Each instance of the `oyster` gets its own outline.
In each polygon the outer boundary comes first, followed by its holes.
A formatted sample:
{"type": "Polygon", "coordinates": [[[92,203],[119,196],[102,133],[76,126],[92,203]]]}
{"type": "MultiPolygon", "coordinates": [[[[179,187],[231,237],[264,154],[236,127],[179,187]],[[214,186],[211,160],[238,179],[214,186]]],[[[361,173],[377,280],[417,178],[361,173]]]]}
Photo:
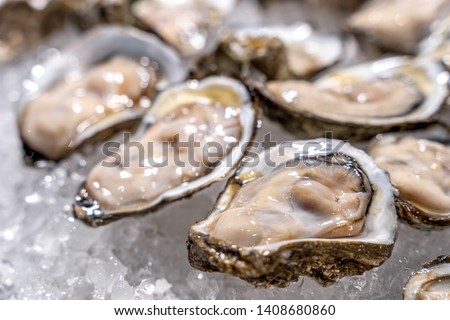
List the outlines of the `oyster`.
{"type": "Polygon", "coordinates": [[[450,135],[448,131],[443,128],[436,127],[431,130],[418,131],[414,134],[390,134],[377,136],[369,147],[369,154],[373,157],[376,164],[389,173],[393,185],[398,191],[396,202],[397,211],[400,217],[417,227],[441,227],[450,225],[450,147],[444,144],[430,139],[446,140],[449,144],[450,135]]]}
{"type": "Polygon", "coordinates": [[[61,56],[33,68],[42,72],[35,72],[31,79],[27,80],[28,88],[32,89],[22,102],[23,107],[19,119],[20,132],[26,151],[26,156],[34,160],[40,157],[52,160],[59,160],[88,140],[117,127],[140,119],[151,104],[155,91],[160,90],[170,84],[183,81],[187,74],[187,69],[174,51],[164,45],[156,38],[131,28],[107,27],[97,29],[70,48],[61,56]]]}
{"type": "Polygon", "coordinates": [[[234,7],[235,0],[216,1],[206,0],[181,0],[173,1],[151,0],[141,0],[132,4],[132,13],[137,19],[137,25],[145,29],[151,29],[186,56],[192,56],[200,54],[214,48],[216,44],[215,35],[218,29],[222,24],[224,20],[234,7]]]}
{"type": "Polygon", "coordinates": [[[405,286],[403,295],[405,300],[450,300],[450,256],[439,256],[434,260],[424,265],[422,269],[412,275],[405,286]]]}
{"type": "Polygon", "coordinates": [[[258,84],[255,89],[260,98],[265,111],[268,115],[285,123],[288,129],[305,134],[311,137],[323,136],[325,131],[332,131],[335,138],[351,138],[355,140],[367,138],[381,132],[409,128],[435,121],[440,110],[448,94],[448,74],[439,63],[427,60],[416,60],[405,57],[393,57],[362,64],[330,72],[312,83],[300,80],[274,81],[258,84]]]}
{"type": "Polygon", "coordinates": [[[243,162],[225,188],[208,217],[192,226],[189,233],[189,260],[192,266],[203,271],[220,271],[234,275],[258,286],[286,286],[301,275],[311,276],[323,285],[329,285],[344,276],[360,274],[381,264],[390,256],[394,244],[396,229],[396,218],[393,191],[386,173],[377,167],[365,153],[341,141],[319,139],[282,144],[259,154],[257,158],[249,163],[243,162]]]}
{"type": "Polygon", "coordinates": [[[296,24],[294,25],[276,25],[260,27],[250,27],[238,29],[223,40],[218,53],[219,59],[231,60],[244,70],[250,66],[260,71],[269,79],[279,79],[302,78],[308,77],[337,62],[343,54],[343,43],[340,38],[334,35],[321,34],[313,30],[309,24],[296,24]]]}
{"type": "Polygon", "coordinates": [[[78,218],[93,226],[97,226],[129,215],[154,211],[163,204],[183,198],[215,182],[223,179],[239,162],[252,138],[256,123],[256,114],[248,92],[243,85],[236,81],[225,77],[210,77],[199,82],[195,81],[168,89],[159,95],[134,138],[117,152],[92,169],[76,198],[75,213],[78,218]]]}
{"type": "Polygon", "coordinates": [[[365,41],[372,42],[383,49],[397,52],[408,53],[413,53],[419,41],[428,34],[428,30],[432,22],[438,17],[441,12],[449,9],[449,4],[447,0],[381,0],[379,1],[372,1],[366,6],[349,17],[347,24],[350,29],[357,34],[362,35],[365,41]]]}

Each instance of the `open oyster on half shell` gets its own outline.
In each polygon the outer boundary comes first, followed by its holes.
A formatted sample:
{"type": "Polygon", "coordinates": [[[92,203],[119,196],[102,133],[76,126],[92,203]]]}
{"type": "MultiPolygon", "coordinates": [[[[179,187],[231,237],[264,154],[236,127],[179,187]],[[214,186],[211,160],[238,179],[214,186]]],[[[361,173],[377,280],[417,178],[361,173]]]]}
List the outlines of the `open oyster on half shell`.
{"type": "Polygon", "coordinates": [[[448,73],[440,63],[427,59],[414,59],[406,57],[391,57],[331,71],[313,82],[298,80],[272,81],[258,83],[255,88],[265,112],[271,117],[280,121],[289,129],[313,137],[324,136],[325,131],[332,131],[335,138],[358,140],[370,137],[381,132],[393,130],[402,130],[423,125],[437,120],[438,114],[448,95],[448,73]]]}
{"type": "Polygon", "coordinates": [[[60,55],[42,64],[33,67],[30,78],[24,82],[26,89],[25,95],[21,102],[22,107],[20,112],[19,123],[20,134],[23,141],[26,157],[35,160],[42,158],[50,160],[58,160],[66,156],[87,141],[101,135],[106,135],[121,126],[139,121],[151,105],[156,92],[172,84],[184,81],[187,75],[187,68],[174,50],[165,45],[157,38],[133,28],[117,27],[103,27],[90,32],[60,55]]]}
{"type": "Polygon", "coordinates": [[[275,286],[284,287],[302,275],[311,276],[323,285],[328,285],[345,276],[358,275],[383,263],[390,256],[395,240],[397,221],[395,211],[393,190],[386,173],[377,167],[371,158],[363,152],[342,141],[317,139],[282,144],[262,152],[254,160],[243,162],[229,182],[208,216],[191,227],[188,240],[189,260],[192,266],[203,271],[218,271],[232,274],[258,286],[266,287],[275,286]]]}
{"type": "Polygon", "coordinates": [[[243,73],[251,67],[263,73],[267,79],[292,79],[309,77],[334,64],[341,59],[344,49],[343,41],[338,35],[323,34],[316,31],[308,24],[256,26],[236,29],[223,39],[219,48],[215,55],[216,63],[224,65],[222,69],[229,71],[235,69],[237,74],[243,73]]]}
{"type": "Polygon", "coordinates": [[[403,295],[405,300],[450,300],[450,256],[440,256],[432,261],[424,265],[422,269],[413,274],[409,279],[404,289],[403,295]]]}
{"type": "Polygon", "coordinates": [[[450,10],[450,3],[446,0],[376,0],[370,2],[348,18],[347,25],[355,34],[360,35],[363,41],[373,43],[382,49],[390,51],[405,53],[414,53],[417,45],[422,39],[428,35],[431,24],[444,12],[450,10]]]}
{"type": "Polygon", "coordinates": [[[126,216],[154,211],[164,204],[181,199],[222,179],[238,165],[250,144],[257,122],[257,114],[253,106],[249,92],[240,82],[224,77],[211,77],[200,81],[190,81],[184,84],[170,88],[160,94],[133,138],[92,169],[76,197],[74,209],[76,217],[93,226],[98,226],[126,216]]]}
{"type": "Polygon", "coordinates": [[[414,131],[406,133],[395,133],[379,135],[370,143],[368,151],[378,166],[388,172],[393,186],[397,189],[396,204],[398,215],[416,227],[439,227],[450,226],[450,132],[445,128],[438,126],[433,126],[427,129],[414,131]]]}

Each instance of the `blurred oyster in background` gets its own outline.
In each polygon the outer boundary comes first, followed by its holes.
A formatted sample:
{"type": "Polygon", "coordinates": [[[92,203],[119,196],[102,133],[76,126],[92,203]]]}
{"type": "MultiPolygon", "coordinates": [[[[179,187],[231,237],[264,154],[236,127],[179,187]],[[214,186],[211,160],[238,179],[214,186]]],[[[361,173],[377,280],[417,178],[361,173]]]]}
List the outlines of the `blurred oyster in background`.
{"type": "Polygon", "coordinates": [[[310,3],[316,6],[323,8],[338,9],[351,11],[356,9],[360,6],[365,2],[368,0],[343,0],[339,1],[333,0],[306,0],[306,2],[310,3]]]}
{"type": "Polygon", "coordinates": [[[235,71],[238,75],[247,71],[250,67],[262,72],[267,79],[282,79],[303,78],[311,76],[341,59],[344,50],[342,41],[339,36],[324,34],[314,31],[310,25],[301,23],[292,25],[274,25],[239,28],[233,31],[222,42],[214,60],[221,69],[235,71]]]}
{"type": "MultiPolygon", "coordinates": [[[[143,65],[136,61],[125,57],[117,56],[92,68],[80,80],[70,82],[64,81],[57,84],[26,105],[20,116],[20,122],[21,137],[28,148],[43,155],[46,159],[59,160],[81,144],[86,138],[87,131],[95,130],[99,132],[111,127],[116,124],[139,118],[139,110],[148,108],[156,90],[157,70],[149,64],[143,65]]],[[[97,133],[93,132],[87,135],[92,136],[97,133]]]]}
{"type": "Polygon", "coordinates": [[[235,0],[211,1],[213,0],[140,0],[132,4],[132,13],[137,19],[137,25],[144,29],[151,30],[155,32],[186,56],[193,56],[215,48],[218,40],[216,33],[228,15],[234,9],[235,0]]]}
{"type": "Polygon", "coordinates": [[[187,69],[176,52],[154,36],[130,27],[109,26],[93,30],[76,42],[59,56],[34,68],[42,71],[32,73],[29,81],[31,89],[22,99],[23,108],[19,118],[20,133],[22,137],[27,158],[35,160],[41,157],[52,160],[58,160],[64,157],[87,141],[101,136],[109,136],[113,132],[140,120],[152,103],[156,91],[184,80],[187,75],[187,69]]]}
{"type": "Polygon", "coordinates": [[[382,49],[396,52],[407,53],[414,53],[416,47],[419,41],[429,34],[429,28],[432,22],[439,17],[440,14],[450,9],[450,3],[446,0],[373,0],[361,9],[348,18],[347,25],[364,42],[374,43],[382,49]]]}
{"type": "Polygon", "coordinates": [[[44,39],[54,32],[62,30],[69,20],[69,14],[66,6],[61,1],[38,1],[10,0],[3,3],[0,2],[0,62],[10,60],[25,52],[27,50],[36,46],[44,39]]]}
{"type": "Polygon", "coordinates": [[[129,22],[131,18],[129,11],[129,0],[8,0],[4,1],[0,1],[0,62],[9,60],[34,47],[42,42],[50,35],[59,32],[63,32],[65,27],[70,26],[83,29],[82,30],[95,26],[100,23],[122,23],[129,22]]]}
{"type": "Polygon", "coordinates": [[[59,0],[66,4],[71,11],[76,17],[77,24],[84,28],[91,27],[99,23],[127,23],[131,21],[130,7],[131,0],[59,0]]]}
{"type": "Polygon", "coordinates": [[[325,74],[312,83],[300,80],[277,80],[259,84],[254,88],[262,99],[264,111],[271,117],[283,122],[286,128],[310,137],[323,137],[326,131],[331,131],[336,138],[359,140],[373,136],[379,133],[394,130],[402,130],[436,121],[440,111],[447,98],[449,75],[440,63],[427,59],[423,60],[406,57],[391,57],[337,69],[325,74]]]}

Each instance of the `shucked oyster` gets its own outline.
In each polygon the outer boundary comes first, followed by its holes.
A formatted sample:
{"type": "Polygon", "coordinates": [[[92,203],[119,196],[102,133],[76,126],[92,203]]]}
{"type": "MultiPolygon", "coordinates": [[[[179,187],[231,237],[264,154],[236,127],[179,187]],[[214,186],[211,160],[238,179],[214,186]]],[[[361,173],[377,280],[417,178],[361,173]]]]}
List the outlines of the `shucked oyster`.
{"type": "Polygon", "coordinates": [[[188,244],[190,265],[203,271],[219,271],[232,274],[259,286],[285,286],[302,275],[309,275],[324,285],[328,285],[344,276],[360,274],[381,264],[389,257],[394,243],[396,228],[396,220],[393,191],[386,173],[377,167],[365,153],[341,141],[318,139],[307,141],[296,141],[289,144],[283,144],[259,154],[255,166],[243,162],[217,201],[209,216],[191,227],[188,244]]]}
{"type": "Polygon", "coordinates": [[[411,276],[404,289],[404,300],[450,300],[450,256],[439,256],[434,260],[424,265],[423,268],[411,276]]]}
{"type": "Polygon", "coordinates": [[[248,91],[238,82],[229,78],[211,77],[199,82],[195,81],[169,89],[160,94],[149,112],[135,137],[116,152],[92,169],[76,198],[75,211],[76,216],[92,226],[97,226],[129,215],[153,211],[163,204],[186,197],[196,191],[224,178],[239,162],[253,134],[256,122],[255,113],[248,91]]]}
{"type": "Polygon", "coordinates": [[[366,41],[374,42],[383,49],[387,49],[391,51],[407,53],[413,53],[419,41],[427,35],[430,25],[438,16],[443,11],[450,9],[450,3],[446,0],[380,0],[378,1],[373,1],[354,14],[348,19],[347,23],[350,29],[356,33],[362,35],[366,41]]]}
{"type": "Polygon", "coordinates": [[[321,34],[313,30],[309,24],[297,24],[289,26],[278,25],[242,28],[235,31],[223,40],[217,55],[217,59],[229,59],[243,69],[253,67],[260,71],[269,79],[287,79],[308,77],[335,63],[341,58],[343,51],[343,44],[340,38],[334,35],[321,34]]]}
{"type": "Polygon", "coordinates": [[[230,13],[234,6],[235,0],[212,1],[210,0],[141,0],[136,2],[132,6],[132,13],[137,18],[139,26],[145,29],[151,29],[186,56],[191,56],[203,53],[216,44],[215,38],[215,34],[225,18],[230,13]]]}
{"type": "Polygon", "coordinates": [[[426,226],[431,227],[450,226],[450,147],[438,142],[419,136],[429,134],[431,138],[449,138],[449,133],[440,133],[437,128],[429,131],[417,132],[416,136],[412,134],[405,135],[399,134],[390,134],[377,136],[369,147],[369,154],[373,157],[376,164],[389,173],[393,185],[398,191],[396,202],[397,211],[400,216],[415,226],[426,226]],[[438,132],[440,137],[436,136],[438,132]]]}
{"type": "Polygon", "coordinates": [[[34,67],[33,79],[28,80],[28,87],[38,92],[30,91],[23,104],[19,120],[20,132],[28,157],[35,159],[41,157],[52,160],[59,160],[91,138],[129,122],[139,120],[151,104],[155,91],[163,89],[169,84],[183,81],[187,73],[186,68],[174,51],[164,45],[156,38],[133,29],[114,27],[107,27],[93,32],[65,52],[62,56],[49,61],[45,64],[34,67]]]}
{"type": "Polygon", "coordinates": [[[256,87],[268,115],[285,123],[288,128],[294,131],[299,131],[313,137],[322,136],[325,131],[333,131],[334,136],[338,138],[346,138],[350,137],[355,140],[372,136],[378,133],[396,129],[402,129],[415,126],[434,121],[448,94],[447,82],[449,77],[440,64],[433,61],[423,60],[414,60],[404,57],[393,57],[362,64],[330,72],[313,83],[298,80],[280,81],[270,81],[256,87]]]}

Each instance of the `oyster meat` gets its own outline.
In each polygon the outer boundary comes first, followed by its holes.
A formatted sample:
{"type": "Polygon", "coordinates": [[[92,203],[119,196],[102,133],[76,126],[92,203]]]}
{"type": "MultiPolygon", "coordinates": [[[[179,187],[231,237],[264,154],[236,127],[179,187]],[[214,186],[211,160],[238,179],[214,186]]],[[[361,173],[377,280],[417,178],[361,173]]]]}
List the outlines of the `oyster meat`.
{"type": "Polygon", "coordinates": [[[223,40],[218,55],[223,54],[236,63],[241,64],[243,68],[251,66],[262,72],[269,79],[279,79],[302,78],[310,76],[335,63],[341,58],[343,51],[343,44],[340,38],[334,35],[320,34],[307,24],[296,24],[294,25],[275,25],[260,27],[250,27],[238,29],[223,40]]]}
{"type": "Polygon", "coordinates": [[[234,7],[235,0],[214,1],[208,0],[163,0],[141,0],[132,4],[132,13],[137,19],[137,25],[145,29],[151,29],[186,56],[193,56],[207,51],[215,46],[216,33],[218,29],[222,24],[224,20],[234,7]]]}
{"type": "Polygon", "coordinates": [[[189,235],[189,258],[191,265],[203,271],[219,271],[232,274],[258,286],[285,286],[302,275],[309,275],[324,285],[331,284],[344,276],[360,274],[383,263],[391,254],[396,232],[396,220],[393,191],[386,173],[377,167],[369,156],[346,143],[336,140],[317,139],[283,144],[259,154],[254,166],[244,162],[230,180],[208,217],[192,226],[189,235]]]}
{"type": "Polygon", "coordinates": [[[77,217],[94,226],[100,225],[122,217],[156,210],[161,204],[180,199],[225,177],[238,163],[243,156],[246,148],[251,139],[256,123],[255,113],[247,90],[237,81],[222,77],[210,77],[199,82],[195,81],[166,90],[158,97],[135,137],[115,154],[93,168],[76,198],[75,213],[77,217]]]}
{"type": "Polygon", "coordinates": [[[405,300],[450,300],[450,256],[439,256],[434,260],[424,265],[422,269],[412,275],[405,286],[403,295],[405,300]]]}
{"type": "Polygon", "coordinates": [[[371,144],[369,148],[369,154],[373,157],[376,164],[389,173],[393,185],[398,191],[396,202],[397,211],[400,216],[415,226],[428,227],[450,226],[450,147],[438,142],[412,135],[392,134],[378,136],[371,144]]]}
{"type": "Polygon", "coordinates": [[[111,27],[96,30],[78,43],[74,48],[70,49],[60,58],[48,61],[46,65],[39,65],[33,69],[43,70],[44,77],[33,79],[34,87],[39,87],[38,92],[30,92],[23,103],[19,119],[20,132],[27,156],[33,160],[41,158],[52,160],[58,160],[66,156],[85,142],[101,134],[105,134],[123,125],[138,121],[150,106],[155,93],[169,84],[182,81],[186,75],[186,68],[174,52],[152,36],[142,34],[136,30],[117,27],[111,27]],[[120,41],[131,44],[133,48],[118,48],[120,41]],[[85,44],[88,49],[82,52],[78,52],[85,44]],[[76,65],[74,70],[68,69],[68,65],[76,65]],[[76,63],[66,64],[74,59],[76,63]]]}
{"type": "Polygon", "coordinates": [[[347,24],[350,29],[357,34],[363,36],[365,41],[374,42],[378,47],[392,51],[406,53],[414,53],[416,47],[420,40],[428,34],[431,23],[444,11],[450,9],[450,3],[446,0],[381,0],[377,1],[372,1],[348,18],[347,24]]]}
{"type": "Polygon", "coordinates": [[[313,83],[299,80],[270,81],[257,85],[255,89],[261,98],[262,105],[268,115],[285,123],[289,129],[312,137],[323,136],[325,131],[333,131],[335,138],[347,138],[351,136],[353,140],[363,139],[385,131],[408,128],[435,121],[448,94],[447,82],[448,74],[438,62],[424,60],[414,60],[404,57],[392,57],[333,71],[321,77],[313,83]]]}

